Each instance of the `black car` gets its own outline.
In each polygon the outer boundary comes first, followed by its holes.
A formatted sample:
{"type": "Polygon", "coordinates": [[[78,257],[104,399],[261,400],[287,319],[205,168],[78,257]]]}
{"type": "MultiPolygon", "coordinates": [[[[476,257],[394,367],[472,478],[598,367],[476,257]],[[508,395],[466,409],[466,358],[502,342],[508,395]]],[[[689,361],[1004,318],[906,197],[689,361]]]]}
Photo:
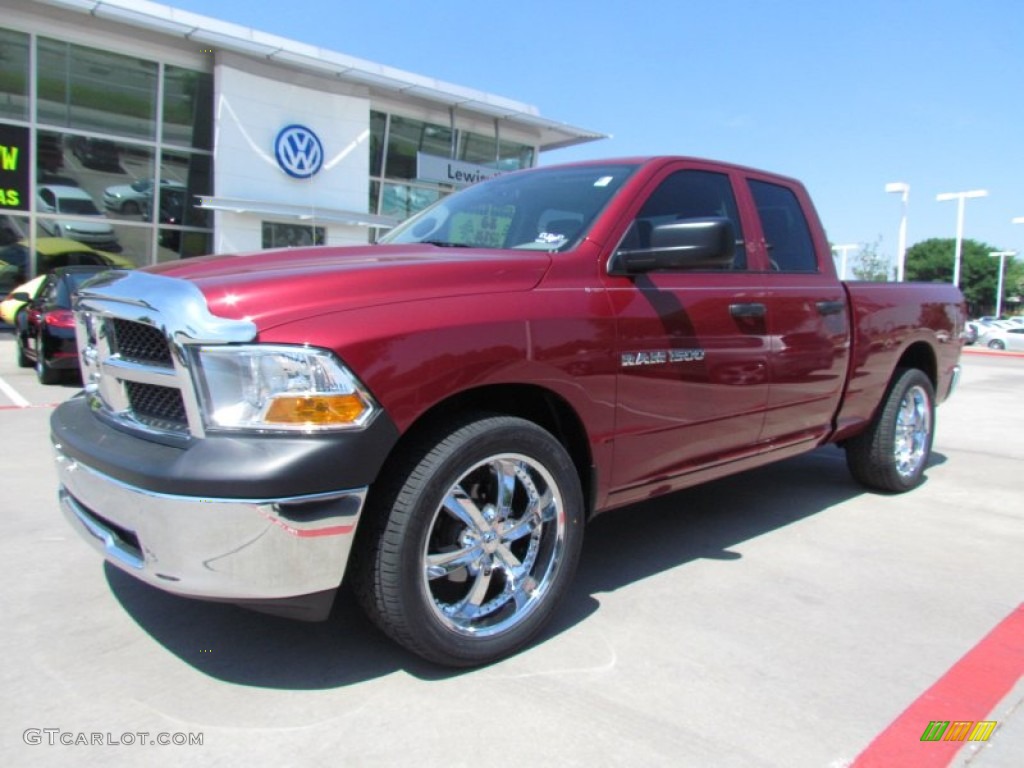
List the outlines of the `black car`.
{"type": "Polygon", "coordinates": [[[104,139],[75,136],[70,141],[72,151],[76,158],[85,166],[89,168],[104,170],[120,171],[120,148],[115,142],[104,139]]]}
{"type": "Polygon", "coordinates": [[[35,367],[39,381],[43,384],[55,384],[60,382],[68,371],[77,374],[79,369],[72,302],[72,296],[81,284],[92,277],[109,269],[102,266],[79,266],[60,268],[49,274],[40,286],[35,298],[28,303],[26,311],[19,314],[16,332],[18,365],[22,367],[35,367]]]}

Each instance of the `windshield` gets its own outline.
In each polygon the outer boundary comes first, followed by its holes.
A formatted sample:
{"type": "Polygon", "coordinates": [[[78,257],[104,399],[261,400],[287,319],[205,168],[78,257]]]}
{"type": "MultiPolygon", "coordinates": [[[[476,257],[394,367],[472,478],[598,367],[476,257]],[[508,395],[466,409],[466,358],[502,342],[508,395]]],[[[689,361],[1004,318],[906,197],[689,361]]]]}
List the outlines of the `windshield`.
{"type": "Polygon", "coordinates": [[[63,213],[85,215],[100,215],[99,211],[89,198],[67,197],[58,199],[59,212],[63,213]]]}
{"type": "Polygon", "coordinates": [[[401,224],[381,239],[381,244],[428,243],[452,247],[511,248],[552,251],[566,250],[584,236],[598,214],[638,166],[630,163],[544,168],[500,176],[475,185],[443,199],[401,224]]]}

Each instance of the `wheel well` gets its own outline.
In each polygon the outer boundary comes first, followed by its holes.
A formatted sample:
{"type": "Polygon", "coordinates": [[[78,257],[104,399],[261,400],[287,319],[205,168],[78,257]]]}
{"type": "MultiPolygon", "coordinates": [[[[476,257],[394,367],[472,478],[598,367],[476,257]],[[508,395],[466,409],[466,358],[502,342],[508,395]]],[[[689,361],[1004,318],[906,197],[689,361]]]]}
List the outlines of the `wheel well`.
{"type": "Polygon", "coordinates": [[[530,421],[550,432],[563,446],[569,454],[577,470],[589,518],[594,507],[596,491],[595,471],[587,433],[577,413],[564,399],[549,390],[529,385],[493,385],[459,393],[437,404],[420,416],[402,436],[400,443],[415,440],[419,434],[440,422],[450,421],[455,415],[473,411],[514,416],[530,421]]]}
{"type": "Polygon", "coordinates": [[[915,368],[920,370],[928,376],[934,388],[938,387],[938,380],[937,363],[934,352],[928,344],[919,342],[912,345],[905,350],[897,364],[897,368],[915,368]]]}

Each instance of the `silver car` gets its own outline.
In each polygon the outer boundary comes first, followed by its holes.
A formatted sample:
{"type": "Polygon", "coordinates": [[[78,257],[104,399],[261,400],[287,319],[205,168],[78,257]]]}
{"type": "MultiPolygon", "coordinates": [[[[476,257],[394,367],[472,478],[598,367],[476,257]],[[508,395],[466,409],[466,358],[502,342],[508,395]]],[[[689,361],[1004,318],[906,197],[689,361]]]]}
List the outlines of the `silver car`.
{"type": "Polygon", "coordinates": [[[996,350],[1003,350],[1024,351],[1024,326],[1019,326],[1007,328],[1002,327],[992,328],[978,339],[978,344],[996,350]]]}
{"type": "Polygon", "coordinates": [[[47,185],[37,188],[38,209],[42,215],[39,219],[39,226],[49,236],[72,239],[91,246],[107,250],[119,250],[117,237],[111,224],[96,207],[91,198],[86,192],[78,187],[61,185],[47,185]],[[56,218],[65,215],[79,218],[56,218]]]}
{"type": "MultiPolygon", "coordinates": [[[[109,211],[127,215],[139,215],[151,204],[153,196],[154,178],[138,179],[130,184],[110,186],[104,191],[103,200],[104,207],[109,211]]],[[[185,185],[179,182],[163,179],[161,183],[161,189],[186,189],[185,185]]]]}

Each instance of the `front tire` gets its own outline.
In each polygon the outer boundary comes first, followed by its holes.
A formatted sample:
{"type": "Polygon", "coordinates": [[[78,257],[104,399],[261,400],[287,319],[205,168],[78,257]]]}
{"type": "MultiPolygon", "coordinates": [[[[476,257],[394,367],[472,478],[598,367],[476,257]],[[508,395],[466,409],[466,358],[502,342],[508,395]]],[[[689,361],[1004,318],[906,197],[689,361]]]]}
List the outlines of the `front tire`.
{"type": "Polygon", "coordinates": [[[923,483],[923,474],[930,458],[934,426],[934,389],[930,379],[919,369],[897,369],[881,407],[868,429],[845,443],[847,464],[854,478],[866,486],[883,491],[904,492],[912,489],[923,483]]]}
{"type": "Polygon", "coordinates": [[[1001,340],[995,339],[988,342],[988,348],[995,350],[1005,350],[1005,343],[1001,340]]]}
{"type": "Polygon", "coordinates": [[[584,506],[578,473],[566,450],[552,435],[531,422],[513,417],[477,414],[450,425],[438,425],[389,468],[383,487],[373,492],[352,575],[357,596],[372,620],[397,642],[426,659],[447,666],[464,667],[492,662],[519,650],[541,631],[572,581],[582,545],[584,506]]]}

